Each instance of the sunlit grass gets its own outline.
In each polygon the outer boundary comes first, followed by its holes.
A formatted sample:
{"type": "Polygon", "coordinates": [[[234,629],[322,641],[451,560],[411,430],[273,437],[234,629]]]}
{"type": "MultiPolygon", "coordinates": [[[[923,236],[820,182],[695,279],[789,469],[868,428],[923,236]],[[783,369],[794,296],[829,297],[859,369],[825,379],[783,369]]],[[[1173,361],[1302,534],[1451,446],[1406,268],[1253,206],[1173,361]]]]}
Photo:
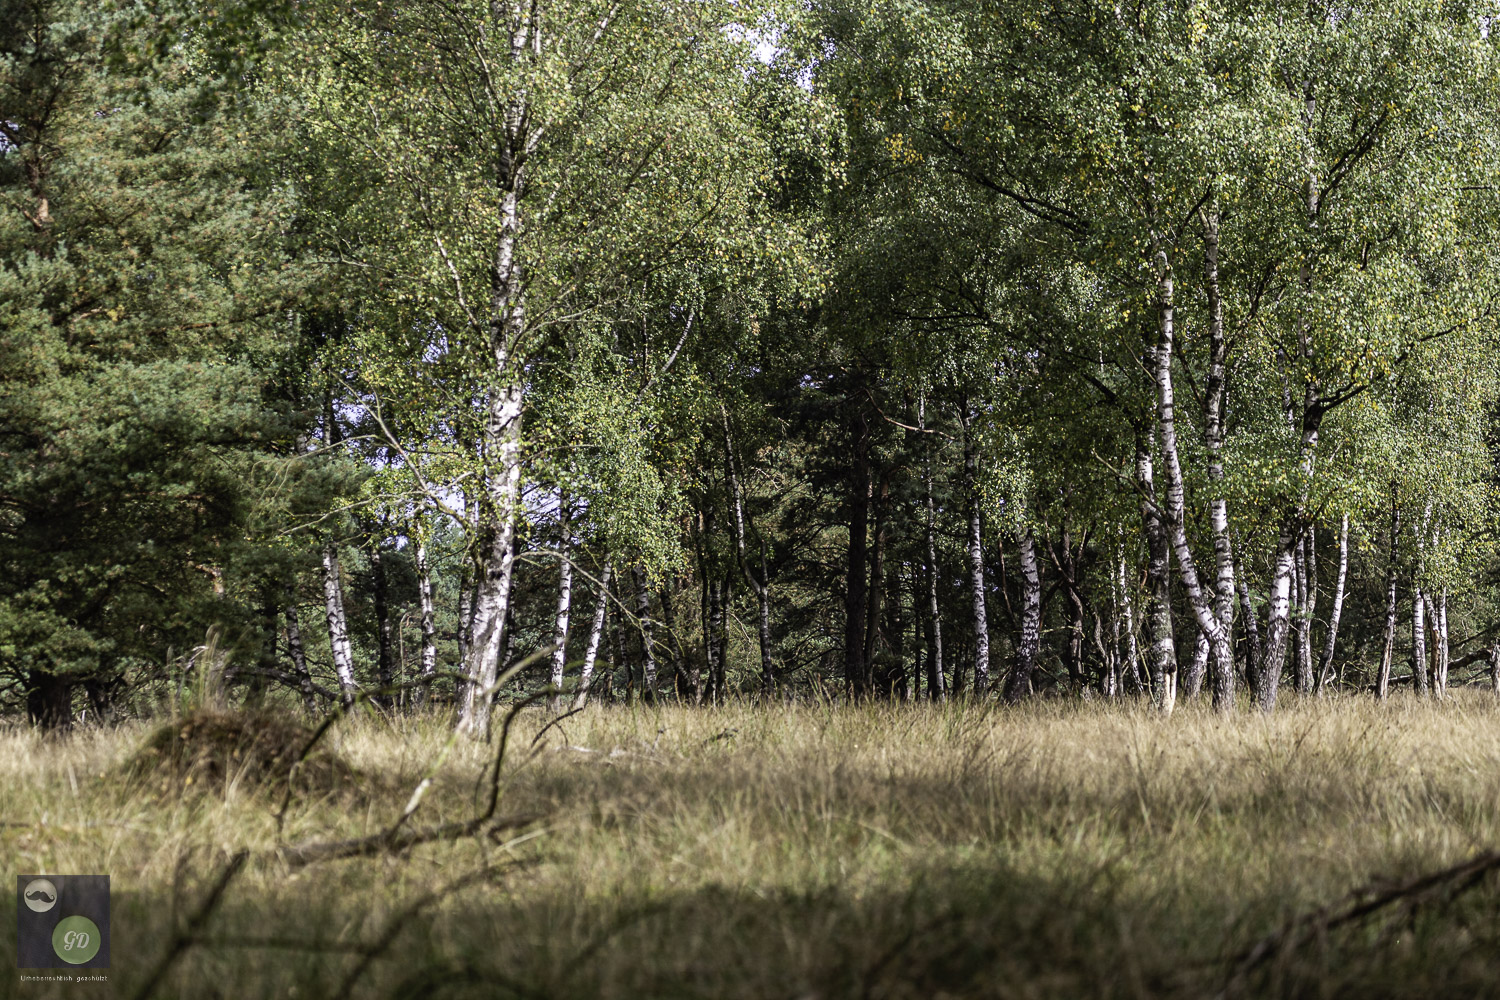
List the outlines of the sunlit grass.
{"type": "MultiPolygon", "coordinates": [[[[1335,901],[1359,886],[1439,868],[1500,845],[1500,707],[1482,692],[1457,692],[1446,704],[1295,699],[1270,718],[1248,711],[1227,719],[1192,704],[1165,721],[1144,704],[1040,703],[1014,710],[991,706],[594,707],[548,728],[540,711],[521,714],[512,737],[500,813],[544,817],[498,838],[422,845],[404,854],[290,867],[276,855],[278,796],[227,777],[214,787],[175,796],[121,780],[119,766],[145,739],[144,724],[47,739],[19,727],[0,732],[0,837],[14,872],[110,873],[115,896],[112,991],[129,997],[168,945],[175,907],[179,924],[235,849],[249,848],[250,861],[158,991],[162,996],[332,996],[362,959],[349,952],[401,926],[350,987],[354,996],[771,997],[1210,996],[1226,986],[1227,960],[1292,915],[1335,901]],[[449,879],[510,860],[518,864],[398,921],[402,909],[449,879]]],[[[1432,996],[1500,991],[1500,887],[1486,883],[1454,902],[1438,897],[1397,926],[1380,919],[1334,933],[1263,965],[1241,986],[1252,995],[1432,996]]],[[[447,740],[446,720],[368,717],[340,722],[328,741],[365,779],[360,787],[293,798],[280,831],[283,844],[369,836],[390,825],[447,740]]],[[[446,761],[412,826],[464,819],[481,808],[492,747],[462,741],[446,761]]],[[[26,996],[64,995],[78,987],[27,984],[26,996]]],[[[0,948],[0,981],[16,981],[9,950],[0,948]]]]}

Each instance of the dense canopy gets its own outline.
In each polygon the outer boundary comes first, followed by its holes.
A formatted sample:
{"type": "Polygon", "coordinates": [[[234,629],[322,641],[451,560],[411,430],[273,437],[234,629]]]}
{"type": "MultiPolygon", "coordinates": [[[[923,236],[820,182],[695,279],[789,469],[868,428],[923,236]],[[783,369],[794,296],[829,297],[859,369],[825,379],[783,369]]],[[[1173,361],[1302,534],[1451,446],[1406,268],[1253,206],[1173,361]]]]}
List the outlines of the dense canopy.
{"type": "Polygon", "coordinates": [[[367,701],[402,711],[448,704],[464,732],[488,733],[494,701],[546,689],[559,710],[570,699],[1137,697],[1273,710],[1287,685],[1299,695],[1500,683],[1500,591],[1495,418],[1500,401],[1500,40],[1492,5],[1431,0],[1372,3],[988,0],[557,0],[3,1],[0,19],[0,709],[51,727],[141,713],[208,687],[317,714],[367,701]]]}

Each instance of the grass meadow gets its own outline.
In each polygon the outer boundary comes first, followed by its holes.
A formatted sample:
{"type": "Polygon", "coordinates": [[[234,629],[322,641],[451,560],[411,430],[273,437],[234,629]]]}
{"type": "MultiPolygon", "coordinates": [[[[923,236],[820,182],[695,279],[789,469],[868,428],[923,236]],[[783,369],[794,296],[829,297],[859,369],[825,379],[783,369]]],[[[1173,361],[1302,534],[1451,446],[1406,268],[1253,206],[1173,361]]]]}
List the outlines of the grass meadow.
{"type": "MultiPolygon", "coordinates": [[[[1192,704],[1165,720],[1140,703],[1043,702],[1025,706],[834,705],[596,706],[556,722],[538,707],[518,714],[506,752],[495,819],[472,834],[320,861],[294,848],[360,840],[390,828],[426,774],[432,778],[403,831],[417,834],[484,814],[496,745],[450,740],[447,718],[360,716],[337,722],[322,742],[355,771],[354,779],[299,786],[291,797],[242,768],[188,778],[130,777],[124,765],[152,731],[144,722],[48,739],[18,725],[0,732],[0,844],[13,872],[106,873],[113,877],[112,964],[107,985],[20,983],[11,947],[0,948],[0,989],[24,996],[306,997],[788,998],[1486,997],[1500,995],[1500,878],[1484,856],[1500,845],[1500,710],[1491,694],[1458,690],[1445,703],[1291,698],[1270,718],[1248,710],[1225,719],[1192,704]],[[1419,879],[1479,857],[1470,869],[1419,879]]],[[[15,912],[4,907],[0,934],[15,941],[15,912]]]]}

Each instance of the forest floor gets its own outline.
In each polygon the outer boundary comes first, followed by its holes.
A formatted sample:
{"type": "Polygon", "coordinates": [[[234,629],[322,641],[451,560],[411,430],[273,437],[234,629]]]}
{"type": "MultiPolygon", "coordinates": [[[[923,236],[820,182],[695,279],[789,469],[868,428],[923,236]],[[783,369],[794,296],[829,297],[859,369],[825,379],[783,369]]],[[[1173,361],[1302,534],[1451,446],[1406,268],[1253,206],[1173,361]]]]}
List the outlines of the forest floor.
{"type": "MultiPolygon", "coordinates": [[[[1457,690],[1445,704],[1288,696],[1274,717],[1245,710],[1225,720],[1194,704],[1163,720],[1142,704],[1039,703],[1025,707],[594,707],[551,726],[539,708],[520,714],[512,731],[495,818],[517,818],[481,834],[338,860],[312,860],[285,848],[368,836],[389,828],[435,761],[443,761],[406,830],[419,832],[484,813],[495,746],[458,741],[444,760],[444,720],[356,718],[337,723],[325,740],[359,776],[289,800],[278,832],[283,796],[236,773],[187,784],[124,778],[121,768],[151,731],[145,723],[45,739],[19,726],[0,730],[0,852],[14,872],[108,873],[113,881],[112,956],[108,986],[19,981],[10,944],[0,944],[0,996],[325,997],[788,998],[1348,996],[1415,997],[1500,996],[1500,873],[1480,865],[1415,887],[1404,883],[1500,849],[1500,705],[1487,693],[1457,690]]],[[[13,907],[0,907],[0,943],[16,940],[13,907]]]]}

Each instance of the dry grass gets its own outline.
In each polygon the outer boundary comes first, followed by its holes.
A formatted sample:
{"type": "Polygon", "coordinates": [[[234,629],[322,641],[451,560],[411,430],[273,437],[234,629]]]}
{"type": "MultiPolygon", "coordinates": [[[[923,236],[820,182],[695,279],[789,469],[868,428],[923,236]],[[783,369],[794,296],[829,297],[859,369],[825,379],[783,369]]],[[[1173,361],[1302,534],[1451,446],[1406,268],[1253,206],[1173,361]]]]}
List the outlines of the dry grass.
{"type": "MultiPolygon", "coordinates": [[[[163,996],[333,996],[358,968],[351,995],[389,997],[1131,997],[1231,995],[1409,997],[1500,995],[1500,885],[1486,881],[1470,892],[1315,936],[1229,985],[1230,958],[1289,918],[1375,880],[1406,878],[1500,846],[1500,707],[1479,692],[1459,692],[1447,704],[1323,700],[1225,720],[1192,705],[1165,721],[1143,706],[1049,703],[1018,709],[883,705],[865,707],[591,708],[532,739],[548,718],[530,711],[517,721],[500,812],[547,814],[532,831],[418,846],[403,855],[325,862],[294,871],[275,855],[279,799],[226,771],[201,795],[167,801],[109,777],[148,737],[146,726],[46,741],[23,729],[0,730],[0,819],[0,842],[15,871],[110,873],[114,889],[113,993],[131,996],[234,849],[250,848],[250,861],[156,993],[163,996]],[[424,893],[489,866],[499,871],[402,916],[424,893]]],[[[294,799],[281,832],[284,843],[366,836],[388,827],[447,742],[437,719],[394,722],[351,719],[332,730],[329,747],[367,778],[363,793],[294,799]]],[[[420,827],[472,817],[485,795],[481,772],[494,749],[459,743],[411,823],[420,827]]],[[[25,996],[76,995],[80,987],[27,984],[25,996]]],[[[16,982],[9,949],[0,949],[0,983],[16,982]]],[[[14,938],[13,914],[5,907],[0,936],[14,938]]]]}

